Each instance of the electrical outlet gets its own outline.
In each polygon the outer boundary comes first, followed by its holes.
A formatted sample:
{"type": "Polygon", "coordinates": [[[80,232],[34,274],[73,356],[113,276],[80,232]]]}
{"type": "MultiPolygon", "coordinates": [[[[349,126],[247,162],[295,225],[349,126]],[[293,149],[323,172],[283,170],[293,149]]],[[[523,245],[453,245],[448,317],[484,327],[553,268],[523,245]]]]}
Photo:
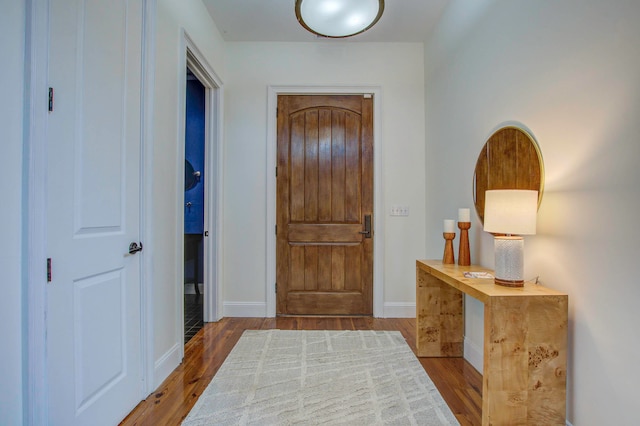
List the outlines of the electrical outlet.
{"type": "Polygon", "coordinates": [[[409,206],[395,205],[391,206],[391,211],[390,215],[393,216],[409,216],[409,206]]]}

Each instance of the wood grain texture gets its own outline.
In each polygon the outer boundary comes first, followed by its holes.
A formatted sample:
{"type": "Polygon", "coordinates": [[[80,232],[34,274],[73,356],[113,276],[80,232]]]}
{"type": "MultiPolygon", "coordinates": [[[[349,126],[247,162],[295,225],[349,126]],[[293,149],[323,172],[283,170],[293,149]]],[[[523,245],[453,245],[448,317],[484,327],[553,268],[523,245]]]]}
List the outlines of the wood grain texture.
{"type": "Polygon", "coordinates": [[[443,264],[455,264],[455,258],[453,245],[453,241],[455,238],[456,233],[452,233],[444,232],[443,235],[445,242],[443,256],[442,260],[443,264]]]}
{"type": "Polygon", "coordinates": [[[280,314],[349,315],[372,315],[373,309],[373,239],[362,236],[365,217],[373,214],[373,120],[372,99],[359,95],[322,96],[300,95],[278,95],[278,164],[276,212],[277,223],[276,268],[278,291],[276,312],[280,314]],[[354,300],[355,294],[359,294],[360,302],[354,300]]]}
{"type": "Polygon", "coordinates": [[[494,407],[488,408],[487,424],[531,424],[564,425],[566,408],[566,374],[567,296],[551,296],[525,297],[500,297],[492,300],[489,315],[485,315],[485,333],[489,333],[489,344],[485,348],[485,363],[484,368],[491,372],[491,379],[485,382],[484,392],[488,395],[498,395],[490,403],[494,407]]]}
{"type": "Polygon", "coordinates": [[[458,227],[460,230],[459,248],[458,255],[458,264],[462,266],[469,266],[471,262],[470,261],[470,255],[469,230],[471,226],[471,222],[458,222],[458,227]]]}
{"type": "Polygon", "coordinates": [[[442,321],[461,310],[462,302],[450,296],[443,296],[443,289],[448,288],[457,294],[466,293],[484,302],[484,348],[482,418],[482,425],[523,425],[528,424],[565,425],[566,403],[567,337],[568,315],[568,295],[527,282],[522,288],[496,286],[491,279],[469,279],[462,276],[465,271],[490,271],[477,266],[444,265],[439,261],[416,261],[417,316],[416,325],[416,340],[418,356],[461,356],[461,353],[449,355],[442,347],[444,342],[451,342],[462,338],[463,331],[457,322],[442,321]]]}
{"type": "Polygon", "coordinates": [[[450,356],[463,356],[463,336],[464,332],[462,292],[442,282],[421,268],[417,268],[416,307],[416,324],[417,328],[416,339],[418,356],[431,356],[435,357],[450,356]]]}
{"type": "Polygon", "coordinates": [[[491,298],[500,296],[504,297],[525,296],[562,296],[566,297],[566,294],[538,285],[526,281],[523,287],[513,288],[495,285],[493,279],[476,279],[464,277],[464,272],[473,271],[479,272],[483,271],[493,273],[490,269],[475,265],[464,266],[458,265],[443,265],[440,260],[418,260],[416,264],[420,268],[451,286],[481,301],[486,305],[491,298]]]}
{"type": "Polygon", "coordinates": [[[512,126],[508,126],[500,129],[493,134],[484,145],[477,160],[474,177],[474,198],[476,211],[482,223],[484,217],[485,191],[497,189],[525,189],[539,191],[539,200],[541,200],[544,184],[544,168],[541,153],[533,137],[523,130],[512,126]]]}
{"type": "MultiPolygon", "coordinates": [[[[186,416],[220,367],[244,331],[250,329],[317,330],[396,330],[401,332],[406,339],[408,344],[415,353],[415,319],[376,319],[369,317],[280,317],[278,318],[226,318],[216,323],[207,323],[185,347],[185,356],[182,364],[152,393],[143,401],[121,422],[121,426],[154,426],[159,425],[168,426],[179,425],[186,416]]],[[[420,358],[419,361],[436,386],[462,426],[479,425],[481,421],[482,377],[473,367],[461,358],[420,358]]]]}
{"type": "Polygon", "coordinates": [[[288,227],[289,243],[361,243],[363,238],[360,232],[363,228],[361,224],[307,224],[291,223],[288,227]]]}

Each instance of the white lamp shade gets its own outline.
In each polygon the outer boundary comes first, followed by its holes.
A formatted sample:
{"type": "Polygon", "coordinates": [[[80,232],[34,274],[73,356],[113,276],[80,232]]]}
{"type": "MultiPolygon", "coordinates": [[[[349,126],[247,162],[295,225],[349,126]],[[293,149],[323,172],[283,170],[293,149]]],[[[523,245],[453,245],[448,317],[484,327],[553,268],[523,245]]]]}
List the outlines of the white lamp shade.
{"type": "Polygon", "coordinates": [[[536,220],[538,200],[538,191],[526,190],[487,190],[485,194],[484,229],[486,232],[516,235],[530,235],[536,233],[536,220]]]}
{"type": "Polygon", "coordinates": [[[384,0],[296,0],[296,14],[299,21],[306,29],[316,34],[327,37],[348,37],[363,32],[375,24],[382,14],[384,7],[384,0]]]}

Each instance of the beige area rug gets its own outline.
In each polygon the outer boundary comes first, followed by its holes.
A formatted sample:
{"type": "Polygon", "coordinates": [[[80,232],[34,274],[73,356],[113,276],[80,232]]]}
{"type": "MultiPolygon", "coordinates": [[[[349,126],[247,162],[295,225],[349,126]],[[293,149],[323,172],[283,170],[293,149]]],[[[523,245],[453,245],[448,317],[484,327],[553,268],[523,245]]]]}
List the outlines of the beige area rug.
{"type": "Polygon", "coordinates": [[[376,425],[459,425],[454,416],[400,333],[396,331],[309,331],[264,330],[245,332],[182,424],[186,426],[209,425],[376,425]]]}

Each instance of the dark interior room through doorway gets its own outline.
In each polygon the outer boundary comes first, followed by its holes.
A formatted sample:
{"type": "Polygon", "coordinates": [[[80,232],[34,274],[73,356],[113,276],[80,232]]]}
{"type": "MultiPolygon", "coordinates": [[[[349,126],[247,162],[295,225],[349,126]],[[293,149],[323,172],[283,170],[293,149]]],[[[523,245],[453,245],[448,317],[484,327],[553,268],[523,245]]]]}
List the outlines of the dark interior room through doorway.
{"type": "Polygon", "coordinates": [[[187,67],[185,130],[185,169],[184,244],[184,320],[185,328],[184,335],[185,343],[203,327],[203,299],[202,294],[204,290],[203,245],[204,226],[205,164],[205,87],[187,67]]]}

